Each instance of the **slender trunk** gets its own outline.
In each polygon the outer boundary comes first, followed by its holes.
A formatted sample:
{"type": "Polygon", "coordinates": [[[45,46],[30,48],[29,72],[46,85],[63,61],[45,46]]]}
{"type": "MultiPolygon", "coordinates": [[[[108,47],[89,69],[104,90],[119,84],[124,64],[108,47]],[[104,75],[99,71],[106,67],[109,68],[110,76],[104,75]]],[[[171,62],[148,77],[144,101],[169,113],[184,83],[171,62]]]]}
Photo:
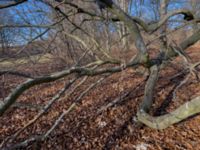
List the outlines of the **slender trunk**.
{"type": "MultiPolygon", "coordinates": [[[[122,47],[124,50],[128,50],[129,49],[127,33],[128,33],[127,27],[125,26],[124,22],[120,22],[119,25],[119,34],[120,38],[122,41],[122,47]]],[[[125,12],[128,13],[128,5],[129,5],[128,1],[120,0],[119,1],[120,8],[125,12]]]]}
{"type": "MultiPolygon", "coordinates": [[[[162,36],[160,37],[161,45],[161,49],[160,47],[161,53],[165,53],[165,52],[167,48],[167,36],[165,34],[167,31],[167,23],[165,24],[161,27],[160,34],[164,36],[162,36]]],[[[163,18],[167,13],[167,9],[169,1],[170,0],[162,0],[160,3],[160,18],[163,18]]]]}
{"type": "MultiPolygon", "coordinates": [[[[198,4],[197,0],[191,0],[191,4],[194,16],[195,14],[196,16],[197,10],[198,12],[197,4],[198,4]]],[[[196,23],[195,22],[192,26],[193,32],[197,31],[198,29],[198,24],[196,23]]]]}

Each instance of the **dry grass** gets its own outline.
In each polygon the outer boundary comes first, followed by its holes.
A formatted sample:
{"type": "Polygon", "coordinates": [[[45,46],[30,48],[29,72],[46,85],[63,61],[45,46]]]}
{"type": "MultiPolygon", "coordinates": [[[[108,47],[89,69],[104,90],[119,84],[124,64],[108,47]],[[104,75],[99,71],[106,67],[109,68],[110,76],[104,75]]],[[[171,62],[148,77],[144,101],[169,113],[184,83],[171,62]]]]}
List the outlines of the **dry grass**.
{"type": "Polygon", "coordinates": [[[38,55],[34,55],[29,57],[17,58],[16,58],[0,59],[0,67],[1,69],[14,68],[18,66],[30,63],[34,64],[39,63],[39,64],[41,63],[45,63],[50,62],[53,57],[52,55],[48,54],[40,54],[38,55]]]}

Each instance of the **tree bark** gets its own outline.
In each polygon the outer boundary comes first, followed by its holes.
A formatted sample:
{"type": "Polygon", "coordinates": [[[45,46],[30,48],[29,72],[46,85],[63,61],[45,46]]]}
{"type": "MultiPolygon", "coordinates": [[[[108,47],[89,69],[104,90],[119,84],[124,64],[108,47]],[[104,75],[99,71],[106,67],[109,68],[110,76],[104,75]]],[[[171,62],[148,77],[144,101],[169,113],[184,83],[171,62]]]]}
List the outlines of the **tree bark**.
{"type": "Polygon", "coordinates": [[[149,127],[152,128],[161,130],[166,128],[187,118],[197,114],[200,113],[200,96],[199,96],[186,103],[182,105],[172,112],[168,113],[168,114],[156,117],[151,116],[147,113],[144,111],[138,111],[137,114],[138,120],[149,127]]]}

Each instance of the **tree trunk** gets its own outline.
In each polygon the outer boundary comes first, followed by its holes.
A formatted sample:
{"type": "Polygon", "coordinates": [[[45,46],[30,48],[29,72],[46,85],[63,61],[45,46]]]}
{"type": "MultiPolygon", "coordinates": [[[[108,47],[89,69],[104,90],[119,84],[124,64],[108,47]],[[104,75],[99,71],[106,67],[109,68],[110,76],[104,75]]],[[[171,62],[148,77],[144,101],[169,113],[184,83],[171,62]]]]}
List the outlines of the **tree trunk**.
{"type": "Polygon", "coordinates": [[[166,128],[187,118],[197,114],[200,113],[200,96],[199,96],[186,103],[182,105],[172,112],[168,113],[168,114],[157,117],[150,116],[149,114],[144,111],[138,111],[137,116],[139,121],[148,126],[149,127],[156,129],[164,129],[166,128]]]}
{"type": "MultiPolygon", "coordinates": [[[[126,26],[125,26],[124,22],[120,22],[118,23],[119,27],[119,31],[118,29],[120,40],[121,38],[122,43],[122,47],[125,51],[129,49],[128,37],[127,36],[128,31],[126,26]]],[[[128,7],[129,5],[128,1],[120,0],[118,0],[119,5],[122,10],[127,13],[128,13],[128,7]]]]}
{"type": "MultiPolygon", "coordinates": [[[[161,53],[165,54],[165,53],[167,49],[167,37],[165,33],[167,32],[167,24],[165,24],[161,27],[160,34],[162,35],[164,35],[160,37],[161,45],[160,49],[161,53]]],[[[163,18],[167,13],[167,9],[169,1],[170,0],[162,0],[160,3],[160,18],[163,18]]]]}

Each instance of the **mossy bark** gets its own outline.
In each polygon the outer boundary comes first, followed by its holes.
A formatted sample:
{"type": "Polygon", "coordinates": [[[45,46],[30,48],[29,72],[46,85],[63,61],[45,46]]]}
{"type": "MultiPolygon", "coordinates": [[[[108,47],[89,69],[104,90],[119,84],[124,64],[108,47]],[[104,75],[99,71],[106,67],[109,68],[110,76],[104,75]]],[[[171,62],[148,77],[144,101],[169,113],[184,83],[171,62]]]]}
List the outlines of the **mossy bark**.
{"type": "Polygon", "coordinates": [[[137,113],[137,117],[139,121],[151,128],[158,129],[164,129],[174,124],[186,119],[187,118],[196,114],[200,113],[200,96],[199,96],[186,103],[182,105],[172,112],[168,113],[168,114],[156,117],[151,116],[147,113],[144,111],[138,111],[137,113]]]}

